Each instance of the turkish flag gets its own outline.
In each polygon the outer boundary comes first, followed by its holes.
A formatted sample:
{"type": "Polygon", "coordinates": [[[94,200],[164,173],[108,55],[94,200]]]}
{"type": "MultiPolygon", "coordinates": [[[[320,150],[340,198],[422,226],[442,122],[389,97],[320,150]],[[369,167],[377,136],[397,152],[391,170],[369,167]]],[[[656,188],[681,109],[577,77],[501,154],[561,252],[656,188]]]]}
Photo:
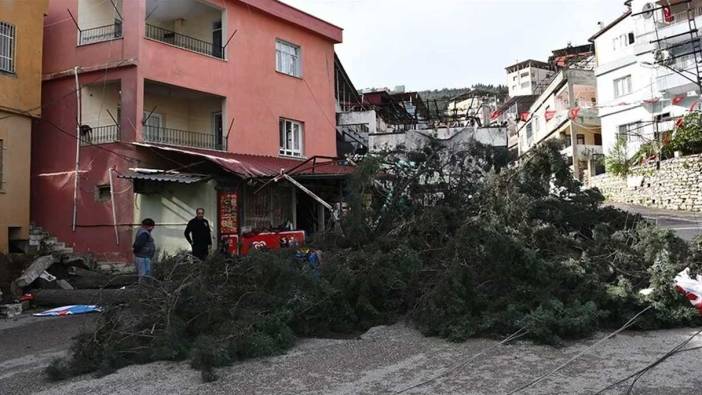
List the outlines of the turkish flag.
{"type": "Polygon", "coordinates": [[[675,105],[679,104],[680,103],[685,100],[685,95],[680,95],[672,98],[672,104],[675,105]]]}
{"type": "Polygon", "coordinates": [[[569,110],[569,118],[572,120],[576,119],[578,116],[580,112],[581,108],[579,107],[574,107],[569,110]]]}
{"type": "Polygon", "coordinates": [[[554,118],[556,111],[552,110],[546,110],[544,114],[545,120],[548,121],[554,118]]]}
{"type": "Polygon", "coordinates": [[[653,97],[655,98],[647,99],[643,100],[644,103],[649,104],[654,104],[656,103],[661,99],[657,97],[653,97]]]}
{"type": "Polygon", "coordinates": [[[670,6],[664,6],[662,9],[664,20],[666,23],[670,23],[674,21],[674,18],[672,14],[670,6]]]}
{"type": "Polygon", "coordinates": [[[692,104],[689,109],[690,112],[694,111],[697,106],[698,106],[699,102],[699,100],[694,100],[692,104]]]}
{"type": "Polygon", "coordinates": [[[493,113],[492,111],[490,118],[491,120],[495,120],[496,119],[502,115],[502,112],[498,111],[494,111],[493,113]]]}
{"type": "Polygon", "coordinates": [[[526,122],[528,121],[530,117],[530,113],[528,112],[521,112],[520,115],[520,120],[524,122],[526,122]]]}

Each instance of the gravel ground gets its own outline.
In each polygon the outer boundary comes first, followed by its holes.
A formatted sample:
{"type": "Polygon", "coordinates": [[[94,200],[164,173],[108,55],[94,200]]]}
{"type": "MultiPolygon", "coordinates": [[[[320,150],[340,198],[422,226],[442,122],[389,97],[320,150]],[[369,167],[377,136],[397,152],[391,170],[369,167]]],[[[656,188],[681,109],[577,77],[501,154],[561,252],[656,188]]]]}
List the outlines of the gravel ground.
{"type": "MultiPolygon", "coordinates": [[[[162,362],[128,367],[100,379],[86,376],[59,383],[46,383],[38,370],[60,352],[50,349],[0,361],[0,394],[64,394],[68,393],[97,394],[391,394],[436,376],[495,343],[493,340],[475,339],[460,344],[450,343],[434,338],[426,338],[403,324],[373,328],[357,339],[304,339],[285,355],[248,361],[217,370],[220,379],[214,383],[202,384],[198,373],[189,368],[187,364],[162,362]]],[[[600,334],[592,339],[571,344],[564,348],[540,347],[524,340],[498,347],[460,368],[451,371],[441,378],[405,392],[409,394],[429,393],[436,394],[504,394],[551,370],[604,336],[600,334]]],[[[529,394],[569,394],[592,393],[650,363],[693,333],[693,328],[648,332],[628,332],[611,339],[556,374],[522,393],[529,394]]],[[[634,394],[702,394],[702,378],[698,377],[702,349],[676,355],[645,376],[635,387],[634,394]]],[[[0,327],[0,349],[3,355],[7,332],[0,327]]],[[[690,342],[689,347],[702,346],[702,336],[690,342]]],[[[624,393],[627,388],[620,388],[610,394],[624,393]]]]}

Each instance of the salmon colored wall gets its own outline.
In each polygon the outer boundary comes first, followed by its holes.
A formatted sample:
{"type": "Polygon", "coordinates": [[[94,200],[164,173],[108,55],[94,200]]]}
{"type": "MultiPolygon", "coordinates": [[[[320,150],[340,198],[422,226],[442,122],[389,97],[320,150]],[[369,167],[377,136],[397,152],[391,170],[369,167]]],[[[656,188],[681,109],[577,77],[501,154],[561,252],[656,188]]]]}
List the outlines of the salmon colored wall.
{"type": "Polygon", "coordinates": [[[280,116],[300,121],[305,125],[305,156],[322,155],[334,156],[336,152],[334,81],[334,44],[341,41],[341,30],[320,20],[273,0],[211,0],[212,5],[223,8],[224,42],[235,29],[237,33],[226,49],[226,60],[210,57],[144,38],[145,1],[141,0],[125,2],[122,39],[77,47],[76,29],[66,10],[77,13],[77,0],[51,0],[45,26],[43,102],[46,118],[34,128],[32,143],[33,155],[31,220],[79,250],[112,255],[121,260],[131,259],[130,250],[134,203],[130,180],[117,179],[117,213],[122,244],[115,246],[110,203],[95,201],[96,186],[106,183],[107,169],[115,166],[119,172],[154,160],[148,151],[136,150],[129,142],[140,140],[144,107],[144,80],[151,80],[224,97],[224,134],[234,118],[228,146],[232,152],[277,156],[279,148],[278,123],[280,116]],[[75,66],[81,67],[80,84],[96,84],[103,80],[120,81],[121,143],[81,148],[80,194],[77,232],[71,232],[71,216],[73,200],[73,172],[75,153],[75,138],[58,131],[48,123],[54,123],[70,134],[75,133],[76,116],[73,70],[75,66]],[[301,79],[275,72],[275,41],[277,37],[302,47],[303,75],[301,79]]]}

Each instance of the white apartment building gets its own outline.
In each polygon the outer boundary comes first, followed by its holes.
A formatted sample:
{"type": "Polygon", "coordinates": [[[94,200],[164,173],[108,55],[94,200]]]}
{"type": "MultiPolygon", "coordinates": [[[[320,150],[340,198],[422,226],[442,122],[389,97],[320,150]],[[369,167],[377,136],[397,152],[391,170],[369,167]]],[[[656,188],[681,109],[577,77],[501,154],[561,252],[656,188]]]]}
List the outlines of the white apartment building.
{"type": "MultiPolygon", "coordinates": [[[[678,70],[692,80],[696,80],[695,60],[689,44],[680,45],[690,41],[689,29],[686,3],[671,6],[671,17],[664,17],[662,5],[667,5],[667,1],[633,0],[624,4],[630,4],[630,10],[602,29],[591,38],[596,50],[597,99],[600,109],[604,153],[608,154],[620,137],[626,139],[628,155],[633,156],[644,143],[659,140],[663,134],[673,131],[675,120],[686,113],[691,105],[699,98],[698,85],[670,68],[678,70]],[[641,14],[646,8],[654,11],[641,14]],[[663,60],[667,67],[656,61],[663,60]]],[[[702,1],[696,0],[691,3],[697,25],[702,27],[702,1]]]]}
{"type": "Polygon", "coordinates": [[[553,66],[548,63],[529,59],[506,67],[507,75],[507,82],[509,97],[532,95],[541,93],[539,91],[542,86],[543,82],[552,77],[555,72],[553,66]]]}
{"type": "Polygon", "coordinates": [[[589,70],[569,69],[563,69],[552,79],[543,92],[530,107],[528,111],[529,116],[526,121],[518,122],[518,153],[522,156],[540,143],[553,139],[560,139],[566,144],[561,153],[565,155],[572,164],[573,173],[577,178],[582,180],[597,173],[597,156],[602,154],[602,143],[600,131],[600,123],[597,112],[596,103],[595,80],[594,72],[589,70]],[[578,108],[577,113],[571,114],[572,108],[578,108]]]}

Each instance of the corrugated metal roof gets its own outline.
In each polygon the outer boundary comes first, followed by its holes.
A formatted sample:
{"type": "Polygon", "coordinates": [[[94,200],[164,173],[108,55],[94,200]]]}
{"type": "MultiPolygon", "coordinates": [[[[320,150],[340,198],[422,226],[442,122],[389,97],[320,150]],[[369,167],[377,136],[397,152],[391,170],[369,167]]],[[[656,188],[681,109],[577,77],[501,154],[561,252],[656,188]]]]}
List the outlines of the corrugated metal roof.
{"type": "Polygon", "coordinates": [[[227,171],[238,175],[243,178],[274,177],[284,172],[292,176],[335,176],[352,174],[354,166],[343,165],[337,160],[320,159],[312,160],[303,164],[304,159],[291,159],[276,157],[204,150],[142,143],[132,143],[138,146],[173,152],[177,152],[204,158],[218,165],[227,171]]]}
{"type": "Polygon", "coordinates": [[[118,175],[118,177],[128,179],[135,179],[164,182],[172,182],[189,184],[198,182],[208,178],[207,175],[188,173],[182,173],[174,171],[155,169],[133,168],[127,171],[126,173],[118,175]]]}

